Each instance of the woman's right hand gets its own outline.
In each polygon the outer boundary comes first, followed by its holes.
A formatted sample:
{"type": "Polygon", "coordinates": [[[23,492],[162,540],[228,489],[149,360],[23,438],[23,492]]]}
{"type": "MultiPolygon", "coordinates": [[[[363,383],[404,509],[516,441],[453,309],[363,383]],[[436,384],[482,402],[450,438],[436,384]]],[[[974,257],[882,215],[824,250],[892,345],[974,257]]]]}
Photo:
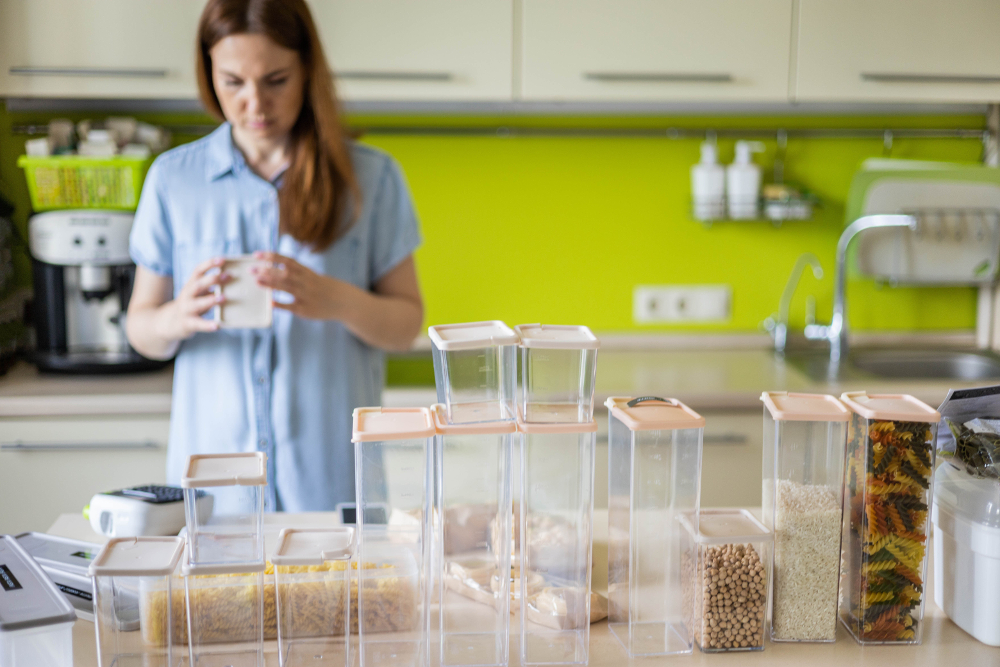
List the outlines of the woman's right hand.
{"type": "Polygon", "coordinates": [[[197,265],[187,282],[174,299],[160,311],[160,329],[164,337],[178,341],[188,339],[196,333],[216,331],[219,327],[217,322],[201,317],[207,312],[224,301],[223,295],[213,289],[230,279],[230,275],[220,270],[224,263],[224,258],[214,258],[197,265]]]}

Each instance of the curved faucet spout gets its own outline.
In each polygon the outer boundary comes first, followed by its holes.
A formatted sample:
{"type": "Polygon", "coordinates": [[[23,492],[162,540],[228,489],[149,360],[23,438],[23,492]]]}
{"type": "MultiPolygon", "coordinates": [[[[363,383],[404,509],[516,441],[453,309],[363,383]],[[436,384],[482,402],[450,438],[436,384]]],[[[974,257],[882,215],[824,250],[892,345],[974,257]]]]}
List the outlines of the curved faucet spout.
{"type": "Polygon", "coordinates": [[[786,347],[787,339],[790,304],[800,280],[806,266],[811,266],[813,274],[816,279],[821,279],[823,275],[823,270],[818,258],[812,253],[804,253],[798,257],[784,288],[779,304],[779,309],[776,321],[769,317],[765,322],[765,326],[771,334],[774,340],[774,348],[776,352],[783,353],[786,347]]]}

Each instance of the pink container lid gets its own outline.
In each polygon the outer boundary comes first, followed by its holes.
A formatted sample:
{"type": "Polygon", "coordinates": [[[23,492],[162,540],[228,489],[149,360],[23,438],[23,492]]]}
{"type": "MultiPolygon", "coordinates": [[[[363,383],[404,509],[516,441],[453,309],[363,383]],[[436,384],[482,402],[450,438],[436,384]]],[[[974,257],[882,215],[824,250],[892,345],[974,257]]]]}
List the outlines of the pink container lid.
{"type": "Polygon", "coordinates": [[[266,454],[262,452],[248,452],[244,453],[212,454],[196,454],[189,457],[187,469],[181,481],[182,488],[198,488],[232,486],[262,486],[267,484],[266,465],[266,454]]]}
{"type": "Polygon", "coordinates": [[[867,419],[934,423],[939,422],[941,418],[938,412],[913,396],[902,394],[875,394],[869,395],[866,391],[844,392],[841,396],[843,403],[856,413],[867,419]]]}
{"type": "Polygon", "coordinates": [[[428,408],[398,408],[366,407],[355,409],[353,413],[353,429],[352,442],[384,441],[428,438],[435,435],[434,421],[428,408]]]}
{"type": "Polygon", "coordinates": [[[516,345],[520,342],[518,335],[501,320],[431,326],[428,331],[429,336],[437,349],[449,351],[475,349],[506,345],[516,345]]]}
{"type": "Polygon", "coordinates": [[[184,550],[185,540],[181,537],[161,537],[143,536],[143,537],[112,538],[103,547],[89,567],[88,575],[95,576],[168,576],[173,574],[184,550]]]}
{"type": "Polygon", "coordinates": [[[633,431],[670,430],[701,428],[705,427],[705,419],[686,405],[676,399],[653,397],[641,397],[633,399],[626,397],[609,397],[605,404],[611,414],[633,431]]]}
{"type": "Polygon", "coordinates": [[[784,391],[762,392],[761,400],[770,413],[773,419],[777,421],[810,421],[845,422],[849,420],[850,412],[838,399],[831,395],[822,394],[792,393],[784,391]]]}
{"type": "Polygon", "coordinates": [[[554,423],[524,422],[519,417],[516,423],[516,427],[518,432],[529,434],[570,434],[593,433],[597,432],[597,423],[593,421],[580,423],[554,423]]]}
{"type": "Polygon", "coordinates": [[[498,421],[458,424],[448,424],[445,414],[445,406],[441,404],[434,404],[430,408],[437,433],[443,435],[507,434],[516,432],[516,424],[512,421],[498,421]]]}
{"type": "Polygon", "coordinates": [[[563,349],[598,349],[600,344],[598,340],[587,326],[527,324],[515,326],[514,330],[520,338],[520,346],[530,348],[563,349]]]}

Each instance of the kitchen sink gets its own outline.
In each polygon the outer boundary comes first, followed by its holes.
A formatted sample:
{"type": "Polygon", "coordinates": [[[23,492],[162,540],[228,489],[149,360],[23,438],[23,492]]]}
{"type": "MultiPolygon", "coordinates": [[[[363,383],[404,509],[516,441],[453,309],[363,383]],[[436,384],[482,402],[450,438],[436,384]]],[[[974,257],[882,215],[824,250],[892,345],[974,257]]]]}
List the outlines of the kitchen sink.
{"type": "Polygon", "coordinates": [[[910,349],[902,348],[884,349],[862,348],[850,351],[846,362],[838,365],[830,364],[828,350],[788,351],[785,356],[788,363],[802,371],[811,378],[819,381],[868,379],[872,378],[891,379],[936,379],[970,381],[1000,380],[1000,356],[989,352],[951,349],[910,349]]]}

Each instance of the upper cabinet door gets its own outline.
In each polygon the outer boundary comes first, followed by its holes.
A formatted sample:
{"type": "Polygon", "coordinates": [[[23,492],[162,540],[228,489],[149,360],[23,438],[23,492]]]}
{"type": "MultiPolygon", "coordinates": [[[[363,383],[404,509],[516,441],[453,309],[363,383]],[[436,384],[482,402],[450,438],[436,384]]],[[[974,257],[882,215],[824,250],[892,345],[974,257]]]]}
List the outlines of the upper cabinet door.
{"type": "Polygon", "coordinates": [[[337,77],[338,94],[348,101],[480,100],[491,101],[510,101],[512,93],[513,0],[311,0],[311,6],[328,60],[337,77]]]}
{"type": "Polygon", "coordinates": [[[530,0],[523,0],[521,78],[521,97],[526,100],[573,101],[787,101],[793,0],[530,0]]]}
{"type": "Polygon", "coordinates": [[[204,0],[2,0],[0,4],[0,95],[44,97],[129,98],[193,98],[197,96],[195,71],[196,28],[204,0]]]}
{"type": "Polygon", "coordinates": [[[797,71],[795,75],[794,98],[804,101],[849,101],[964,102],[1000,101],[1000,2],[993,0],[799,0],[797,71]]]}

